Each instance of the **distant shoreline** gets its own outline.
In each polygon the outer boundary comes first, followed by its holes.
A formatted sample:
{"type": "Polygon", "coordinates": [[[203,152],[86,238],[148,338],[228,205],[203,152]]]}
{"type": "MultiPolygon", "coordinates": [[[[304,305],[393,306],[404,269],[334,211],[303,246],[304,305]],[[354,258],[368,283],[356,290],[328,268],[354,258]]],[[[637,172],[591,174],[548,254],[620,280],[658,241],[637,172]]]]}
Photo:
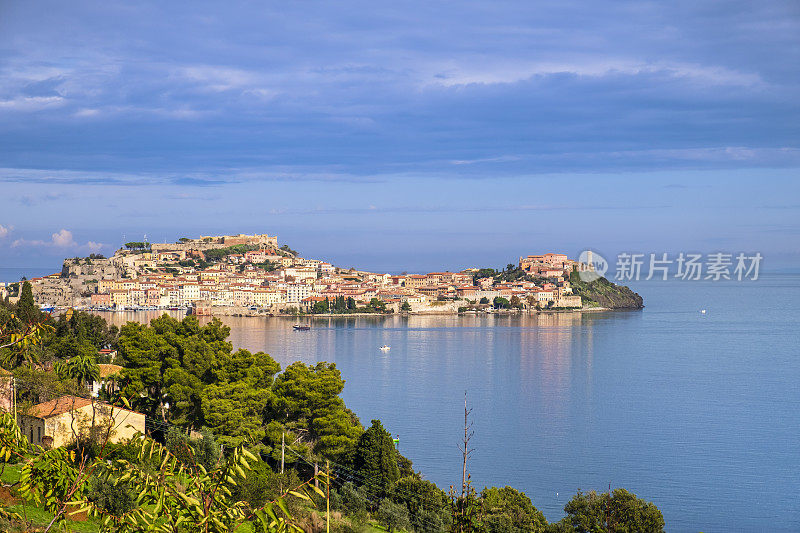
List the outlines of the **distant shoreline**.
{"type": "Polygon", "coordinates": [[[414,312],[392,313],[342,313],[308,314],[289,314],[248,312],[222,313],[215,313],[199,315],[194,315],[183,310],[169,309],[150,310],[142,309],[111,310],[85,309],[85,311],[101,316],[112,315],[123,315],[127,313],[149,313],[158,315],[176,313],[186,316],[194,316],[208,318],[230,317],[243,318],[317,319],[346,318],[350,317],[359,318],[425,317],[427,316],[436,317],[450,316],[463,318],[471,316],[526,316],[579,313],[592,313],[612,311],[636,311],[642,309],[614,309],[603,307],[584,307],[584,308],[528,310],[494,310],[490,311],[453,313],[449,312],[414,312]]]}

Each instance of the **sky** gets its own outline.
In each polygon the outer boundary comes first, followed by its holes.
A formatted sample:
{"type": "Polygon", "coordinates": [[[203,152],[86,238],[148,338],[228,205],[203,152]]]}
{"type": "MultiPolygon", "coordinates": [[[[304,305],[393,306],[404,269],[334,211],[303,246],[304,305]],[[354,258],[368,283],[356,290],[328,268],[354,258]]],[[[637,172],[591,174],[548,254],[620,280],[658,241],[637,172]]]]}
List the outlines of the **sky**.
{"type": "Polygon", "coordinates": [[[209,234],[270,233],[307,256],[378,271],[409,272],[503,265],[531,252],[561,251],[573,256],[590,247],[608,257],[620,252],[761,252],[765,269],[800,269],[800,6],[796,1],[469,2],[214,2],[0,1],[0,269],[59,270],[62,257],[113,252],[121,243],[146,237],[153,243],[209,234]]]}

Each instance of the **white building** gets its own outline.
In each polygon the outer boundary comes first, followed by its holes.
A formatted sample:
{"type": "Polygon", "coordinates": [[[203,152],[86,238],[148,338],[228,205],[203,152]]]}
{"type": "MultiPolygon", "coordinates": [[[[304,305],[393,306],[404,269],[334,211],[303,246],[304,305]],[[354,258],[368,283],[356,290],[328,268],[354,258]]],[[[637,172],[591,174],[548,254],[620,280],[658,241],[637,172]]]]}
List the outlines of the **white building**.
{"type": "Polygon", "coordinates": [[[297,283],[287,283],[286,303],[300,303],[304,299],[312,295],[312,286],[307,284],[297,283]]]}

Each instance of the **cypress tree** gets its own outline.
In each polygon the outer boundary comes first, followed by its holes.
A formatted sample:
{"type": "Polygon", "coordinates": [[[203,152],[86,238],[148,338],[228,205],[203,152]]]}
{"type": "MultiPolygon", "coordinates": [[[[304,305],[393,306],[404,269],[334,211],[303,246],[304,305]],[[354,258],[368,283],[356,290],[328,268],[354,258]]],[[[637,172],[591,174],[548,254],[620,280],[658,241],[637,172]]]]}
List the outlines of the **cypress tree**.
{"type": "Polygon", "coordinates": [[[361,435],[357,444],[354,461],[355,469],[368,487],[370,493],[375,495],[380,499],[389,495],[393,485],[400,477],[397,461],[397,454],[391,435],[384,428],[379,420],[372,420],[372,426],[361,435]]]}
{"type": "Polygon", "coordinates": [[[39,311],[34,301],[31,284],[27,281],[25,281],[22,286],[19,300],[17,304],[17,317],[24,322],[31,322],[37,319],[39,311]]]}

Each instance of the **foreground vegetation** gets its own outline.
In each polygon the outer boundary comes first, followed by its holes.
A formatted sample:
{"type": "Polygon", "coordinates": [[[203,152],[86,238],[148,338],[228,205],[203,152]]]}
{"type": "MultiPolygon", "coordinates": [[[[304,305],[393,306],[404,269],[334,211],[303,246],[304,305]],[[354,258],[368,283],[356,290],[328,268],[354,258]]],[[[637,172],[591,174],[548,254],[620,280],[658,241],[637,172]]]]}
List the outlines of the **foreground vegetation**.
{"type": "Polygon", "coordinates": [[[109,327],[102,318],[79,312],[55,320],[37,311],[24,284],[19,305],[0,304],[0,357],[5,368],[12,371],[19,386],[19,408],[68,394],[87,396],[86,381],[97,377],[98,348],[113,346],[120,352],[116,362],[124,367],[116,389],[102,392],[106,401],[147,414],[146,433],[123,443],[111,443],[112,432],[77,428],[68,448],[46,449],[28,442],[10,413],[0,414],[0,458],[5,505],[0,513],[1,530],[149,531],[323,531],[329,525],[332,531],[499,532],[530,531],[552,532],[663,531],[664,520],[657,507],[620,488],[604,494],[578,492],[566,505],[564,519],[550,524],[525,494],[511,487],[487,487],[477,493],[468,479],[447,493],[414,471],[411,461],[398,452],[389,433],[378,419],[365,428],[339,397],[345,384],[335,364],[293,364],[284,369],[266,353],[235,350],[228,340],[229,329],[216,319],[202,327],[193,316],[178,321],[165,315],[146,325],[131,322],[120,328],[109,327]]]}

